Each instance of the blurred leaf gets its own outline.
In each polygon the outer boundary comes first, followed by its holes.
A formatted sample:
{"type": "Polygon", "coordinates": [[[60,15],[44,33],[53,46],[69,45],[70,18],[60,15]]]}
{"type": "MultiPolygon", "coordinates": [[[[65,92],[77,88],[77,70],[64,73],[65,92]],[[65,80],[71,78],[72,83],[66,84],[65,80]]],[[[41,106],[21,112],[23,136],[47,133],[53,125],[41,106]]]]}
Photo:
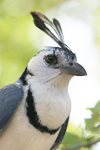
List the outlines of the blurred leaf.
{"type": "Polygon", "coordinates": [[[85,129],[88,130],[90,130],[92,132],[99,133],[100,131],[100,101],[98,101],[94,108],[86,108],[92,112],[91,118],[87,119],[85,119],[85,123],[86,125],[85,129]]]}
{"type": "Polygon", "coordinates": [[[100,115],[100,101],[98,101],[94,108],[86,108],[89,110],[93,113],[99,113],[100,115]]]}
{"type": "Polygon", "coordinates": [[[67,132],[65,135],[64,140],[63,138],[62,144],[72,147],[72,146],[76,146],[77,144],[81,144],[83,140],[81,139],[82,138],[74,134],[67,132]]]}
{"type": "Polygon", "coordinates": [[[85,136],[85,141],[88,141],[86,142],[93,140],[94,139],[94,135],[90,135],[86,137],[85,136]]]}

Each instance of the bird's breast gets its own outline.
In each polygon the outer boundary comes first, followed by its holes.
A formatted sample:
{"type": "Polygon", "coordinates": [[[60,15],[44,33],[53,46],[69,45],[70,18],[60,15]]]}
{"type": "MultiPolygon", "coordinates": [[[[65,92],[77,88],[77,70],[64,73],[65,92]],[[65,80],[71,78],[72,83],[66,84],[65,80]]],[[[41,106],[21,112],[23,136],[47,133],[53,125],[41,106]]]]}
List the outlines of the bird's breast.
{"type": "Polygon", "coordinates": [[[7,125],[5,129],[0,136],[0,150],[34,150],[47,150],[51,148],[53,144],[56,139],[59,132],[58,130],[55,134],[51,135],[47,133],[43,133],[38,130],[29,123],[27,118],[23,110],[22,103],[18,108],[17,110],[10,121],[8,125],[7,125]]]}
{"type": "Polygon", "coordinates": [[[55,91],[54,93],[54,91],[50,92],[51,91],[45,92],[42,94],[42,89],[39,95],[39,93],[34,93],[34,98],[36,110],[38,114],[41,124],[44,124],[42,125],[46,126],[51,129],[56,129],[62,125],[65,121],[68,116],[69,116],[71,107],[71,104],[69,96],[67,92],[63,92],[63,93],[59,91],[60,92],[55,91]]]}

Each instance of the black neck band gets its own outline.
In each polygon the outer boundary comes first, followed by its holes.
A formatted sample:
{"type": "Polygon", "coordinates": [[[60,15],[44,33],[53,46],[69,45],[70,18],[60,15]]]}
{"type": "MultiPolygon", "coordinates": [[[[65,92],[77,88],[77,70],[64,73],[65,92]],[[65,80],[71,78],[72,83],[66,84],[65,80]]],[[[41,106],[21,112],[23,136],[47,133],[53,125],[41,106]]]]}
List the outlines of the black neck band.
{"type": "Polygon", "coordinates": [[[54,129],[50,129],[46,126],[44,126],[40,123],[38,114],[37,113],[35,107],[34,98],[30,89],[29,88],[27,95],[26,101],[27,105],[26,109],[27,111],[27,115],[29,119],[29,122],[37,129],[42,132],[45,132],[51,134],[55,134],[59,129],[60,128],[54,129]]]}

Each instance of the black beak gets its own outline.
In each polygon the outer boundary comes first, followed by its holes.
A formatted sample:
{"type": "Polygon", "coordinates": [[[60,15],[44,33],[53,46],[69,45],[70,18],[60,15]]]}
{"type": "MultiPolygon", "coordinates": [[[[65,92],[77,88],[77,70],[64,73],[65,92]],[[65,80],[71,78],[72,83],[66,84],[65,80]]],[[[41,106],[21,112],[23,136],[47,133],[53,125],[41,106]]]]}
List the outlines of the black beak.
{"type": "Polygon", "coordinates": [[[71,62],[69,66],[64,66],[60,67],[61,70],[68,73],[69,74],[79,76],[83,76],[87,75],[87,73],[85,69],[79,64],[75,62],[72,63],[71,62]]]}

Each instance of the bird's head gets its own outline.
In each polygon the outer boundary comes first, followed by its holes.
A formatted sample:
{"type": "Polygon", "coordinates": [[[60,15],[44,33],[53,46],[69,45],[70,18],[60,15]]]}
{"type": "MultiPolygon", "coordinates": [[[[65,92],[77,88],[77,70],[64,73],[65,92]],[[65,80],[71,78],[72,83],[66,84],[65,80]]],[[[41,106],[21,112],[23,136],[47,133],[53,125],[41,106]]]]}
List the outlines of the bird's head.
{"type": "Polygon", "coordinates": [[[87,74],[85,70],[81,65],[77,63],[77,59],[76,56],[71,50],[64,42],[63,33],[59,22],[55,19],[53,19],[53,23],[45,16],[39,12],[34,11],[30,13],[33,16],[35,25],[40,29],[43,31],[56,41],[60,47],[47,47],[43,50],[39,52],[36,56],[31,59],[27,67],[29,73],[30,72],[34,75],[34,79],[36,76],[36,80],[45,83],[52,81],[57,82],[61,87],[61,84],[66,84],[66,82],[68,83],[72,76],[76,75],[77,76],[83,76],[87,74]],[[57,34],[58,36],[58,38],[48,29],[44,23],[46,23],[52,27],[57,34]]]}

